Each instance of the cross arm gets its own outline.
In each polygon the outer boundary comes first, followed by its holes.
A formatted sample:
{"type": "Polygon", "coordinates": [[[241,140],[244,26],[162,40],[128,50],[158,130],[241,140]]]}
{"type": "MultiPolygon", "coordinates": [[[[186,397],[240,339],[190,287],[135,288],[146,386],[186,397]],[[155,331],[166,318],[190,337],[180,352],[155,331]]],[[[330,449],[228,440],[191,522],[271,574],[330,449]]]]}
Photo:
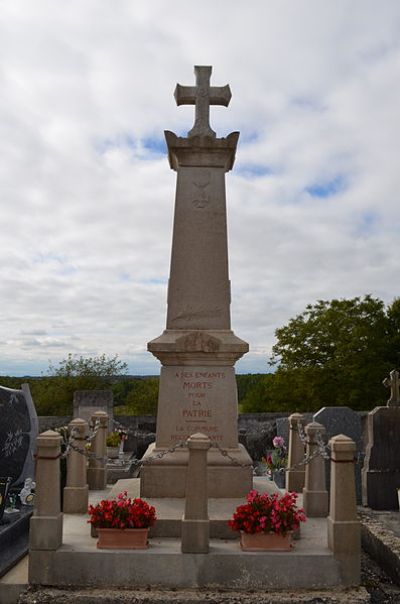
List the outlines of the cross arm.
{"type": "Polygon", "coordinates": [[[196,87],[190,86],[184,86],[177,84],[175,89],[174,94],[175,99],[178,106],[183,105],[191,104],[195,104],[196,98],[196,87]]]}

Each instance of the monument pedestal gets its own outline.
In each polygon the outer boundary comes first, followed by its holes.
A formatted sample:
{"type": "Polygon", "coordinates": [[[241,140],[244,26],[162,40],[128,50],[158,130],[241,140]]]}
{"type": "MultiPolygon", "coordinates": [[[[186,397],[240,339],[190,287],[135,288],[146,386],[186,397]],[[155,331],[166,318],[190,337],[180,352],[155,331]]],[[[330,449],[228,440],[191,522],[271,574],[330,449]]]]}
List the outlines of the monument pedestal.
{"type": "MultiPolygon", "coordinates": [[[[188,462],[188,449],[178,449],[173,453],[168,453],[160,459],[150,460],[156,455],[165,452],[163,448],[157,449],[154,442],[147,450],[143,459],[145,461],[140,474],[140,496],[148,498],[176,498],[185,497],[186,474],[188,462]],[[149,460],[147,465],[145,459],[149,460]]],[[[226,451],[239,465],[235,465],[228,457],[221,454],[220,450],[213,448],[209,450],[207,457],[207,490],[209,498],[242,498],[252,489],[253,482],[252,471],[252,460],[243,446],[239,444],[236,449],[230,449],[226,451]]]]}

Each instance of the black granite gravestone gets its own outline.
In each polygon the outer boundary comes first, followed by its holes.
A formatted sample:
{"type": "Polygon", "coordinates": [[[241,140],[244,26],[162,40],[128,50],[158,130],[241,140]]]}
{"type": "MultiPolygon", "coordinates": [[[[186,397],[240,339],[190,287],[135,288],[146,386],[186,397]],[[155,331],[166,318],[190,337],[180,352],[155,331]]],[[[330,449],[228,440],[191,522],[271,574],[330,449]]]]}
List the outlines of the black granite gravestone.
{"type": "Polygon", "coordinates": [[[363,504],[375,510],[397,510],[399,505],[397,490],[400,489],[400,407],[377,407],[368,414],[368,441],[364,466],[362,470],[362,490],[363,504]]]}
{"type": "Polygon", "coordinates": [[[1,524],[7,499],[8,492],[12,481],[12,477],[0,477],[0,524],[1,524]]]}
{"type": "Polygon", "coordinates": [[[23,384],[20,391],[0,386],[0,476],[11,476],[13,485],[22,485],[27,477],[34,478],[34,453],[38,431],[38,421],[28,384],[23,384]]]}

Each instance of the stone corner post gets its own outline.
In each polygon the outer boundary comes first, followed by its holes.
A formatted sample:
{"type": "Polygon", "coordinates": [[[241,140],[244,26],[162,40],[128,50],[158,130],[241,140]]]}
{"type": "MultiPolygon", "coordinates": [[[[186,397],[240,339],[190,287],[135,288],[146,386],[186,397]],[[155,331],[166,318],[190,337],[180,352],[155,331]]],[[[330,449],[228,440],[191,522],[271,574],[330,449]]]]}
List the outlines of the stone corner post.
{"type": "Polygon", "coordinates": [[[84,420],[80,418],[75,418],[70,422],[69,426],[72,437],[72,443],[67,460],[67,481],[64,490],[64,513],[86,513],[88,508],[88,495],[87,472],[87,458],[84,453],[88,431],[88,423],[84,420]]]}
{"type": "Polygon", "coordinates": [[[207,452],[210,447],[211,443],[210,439],[203,434],[198,433],[191,435],[187,441],[189,452],[189,457],[186,480],[185,505],[184,515],[182,521],[182,534],[181,549],[182,553],[208,553],[209,549],[209,529],[208,506],[207,483],[207,452]]]}
{"type": "Polygon", "coordinates": [[[89,457],[89,464],[87,474],[88,485],[90,490],[102,490],[106,488],[107,480],[107,470],[106,466],[107,452],[106,443],[109,415],[103,411],[96,411],[91,418],[94,426],[97,431],[91,443],[90,451],[95,457],[89,457]]]}
{"type": "Polygon", "coordinates": [[[60,474],[61,437],[59,433],[49,430],[39,435],[37,439],[36,472],[36,491],[34,512],[30,520],[29,550],[56,550],[62,543],[63,516],[61,511],[60,474]]]}
{"type": "MultiPolygon", "coordinates": [[[[299,425],[304,427],[305,420],[303,415],[299,413],[293,413],[288,417],[289,425],[288,465],[289,468],[298,464],[304,459],[304,446],[299,434],[299,425]]],[[[301,466],[295,469],[286,471],[286,487],[287,491],[298,492],[296,493],[302,492],[305,482],[305,467],[301,466]]]]}
{"type": "Polygon", "coordinates": [[[318,446],[317,434],[323,435],[326,431],[325,427],[321,424],[317,422],[311,422],[306,426],[305,430],[307,438],[307,449],[306,453],[307,457],[311,457],[311,460],[306,464],[305,477],[305,485],[303,489],[303,507],[307,516],[312,517],[326,517],[328,514],[328,492],[326,488],[325,465],[325,461],[323,457],[317,453],[319,445],[318,446]]]}
{"type": "Polygon", "coordinates": [[[361,534],[360,523],[357,518],[357,511],[355,487],[355,474],[354,470],[356,447],[355,441],[341,434],[332,438],[329,443],[331,450],[331,476],[330,509],[328,519],[328,546],[332,551],[335,558],[340,562],[343,584],[348,585],[358,585],[360,581],[360,566],[361,534]]]}

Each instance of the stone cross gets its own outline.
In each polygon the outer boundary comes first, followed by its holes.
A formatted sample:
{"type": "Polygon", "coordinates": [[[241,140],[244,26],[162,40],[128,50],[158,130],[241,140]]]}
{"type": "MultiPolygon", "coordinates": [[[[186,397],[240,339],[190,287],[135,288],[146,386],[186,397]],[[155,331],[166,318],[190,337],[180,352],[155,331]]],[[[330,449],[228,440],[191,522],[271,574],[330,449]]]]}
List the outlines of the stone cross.
{"type": "Polygon", "coordinates": [[[231,93],[229,85],[218,87],[210,86],[210,78],[212,70],[212,66],[195,66],[194,70],[196,78],[196,86],[184,86],[177,84],[174,94],[177,105],[191,104],[195,106],[195,122],[193,127],[188,133],[188,137],[199,136],[210,136],[216,138],[216,133],[210,128],[209,119],[210,105],[219,105],[228,106],[231,98],[231,93]]]}
{"type": "Polygon", "coordinates": [[[396,370],[392,370],[389,375],[391,377],[385,378],[382,382],[384,386],[391,388],[391,396],[387,402],[387,406],[391,407],[392,406],[400,406],[400,387],[399,372],[396,370]]]}

